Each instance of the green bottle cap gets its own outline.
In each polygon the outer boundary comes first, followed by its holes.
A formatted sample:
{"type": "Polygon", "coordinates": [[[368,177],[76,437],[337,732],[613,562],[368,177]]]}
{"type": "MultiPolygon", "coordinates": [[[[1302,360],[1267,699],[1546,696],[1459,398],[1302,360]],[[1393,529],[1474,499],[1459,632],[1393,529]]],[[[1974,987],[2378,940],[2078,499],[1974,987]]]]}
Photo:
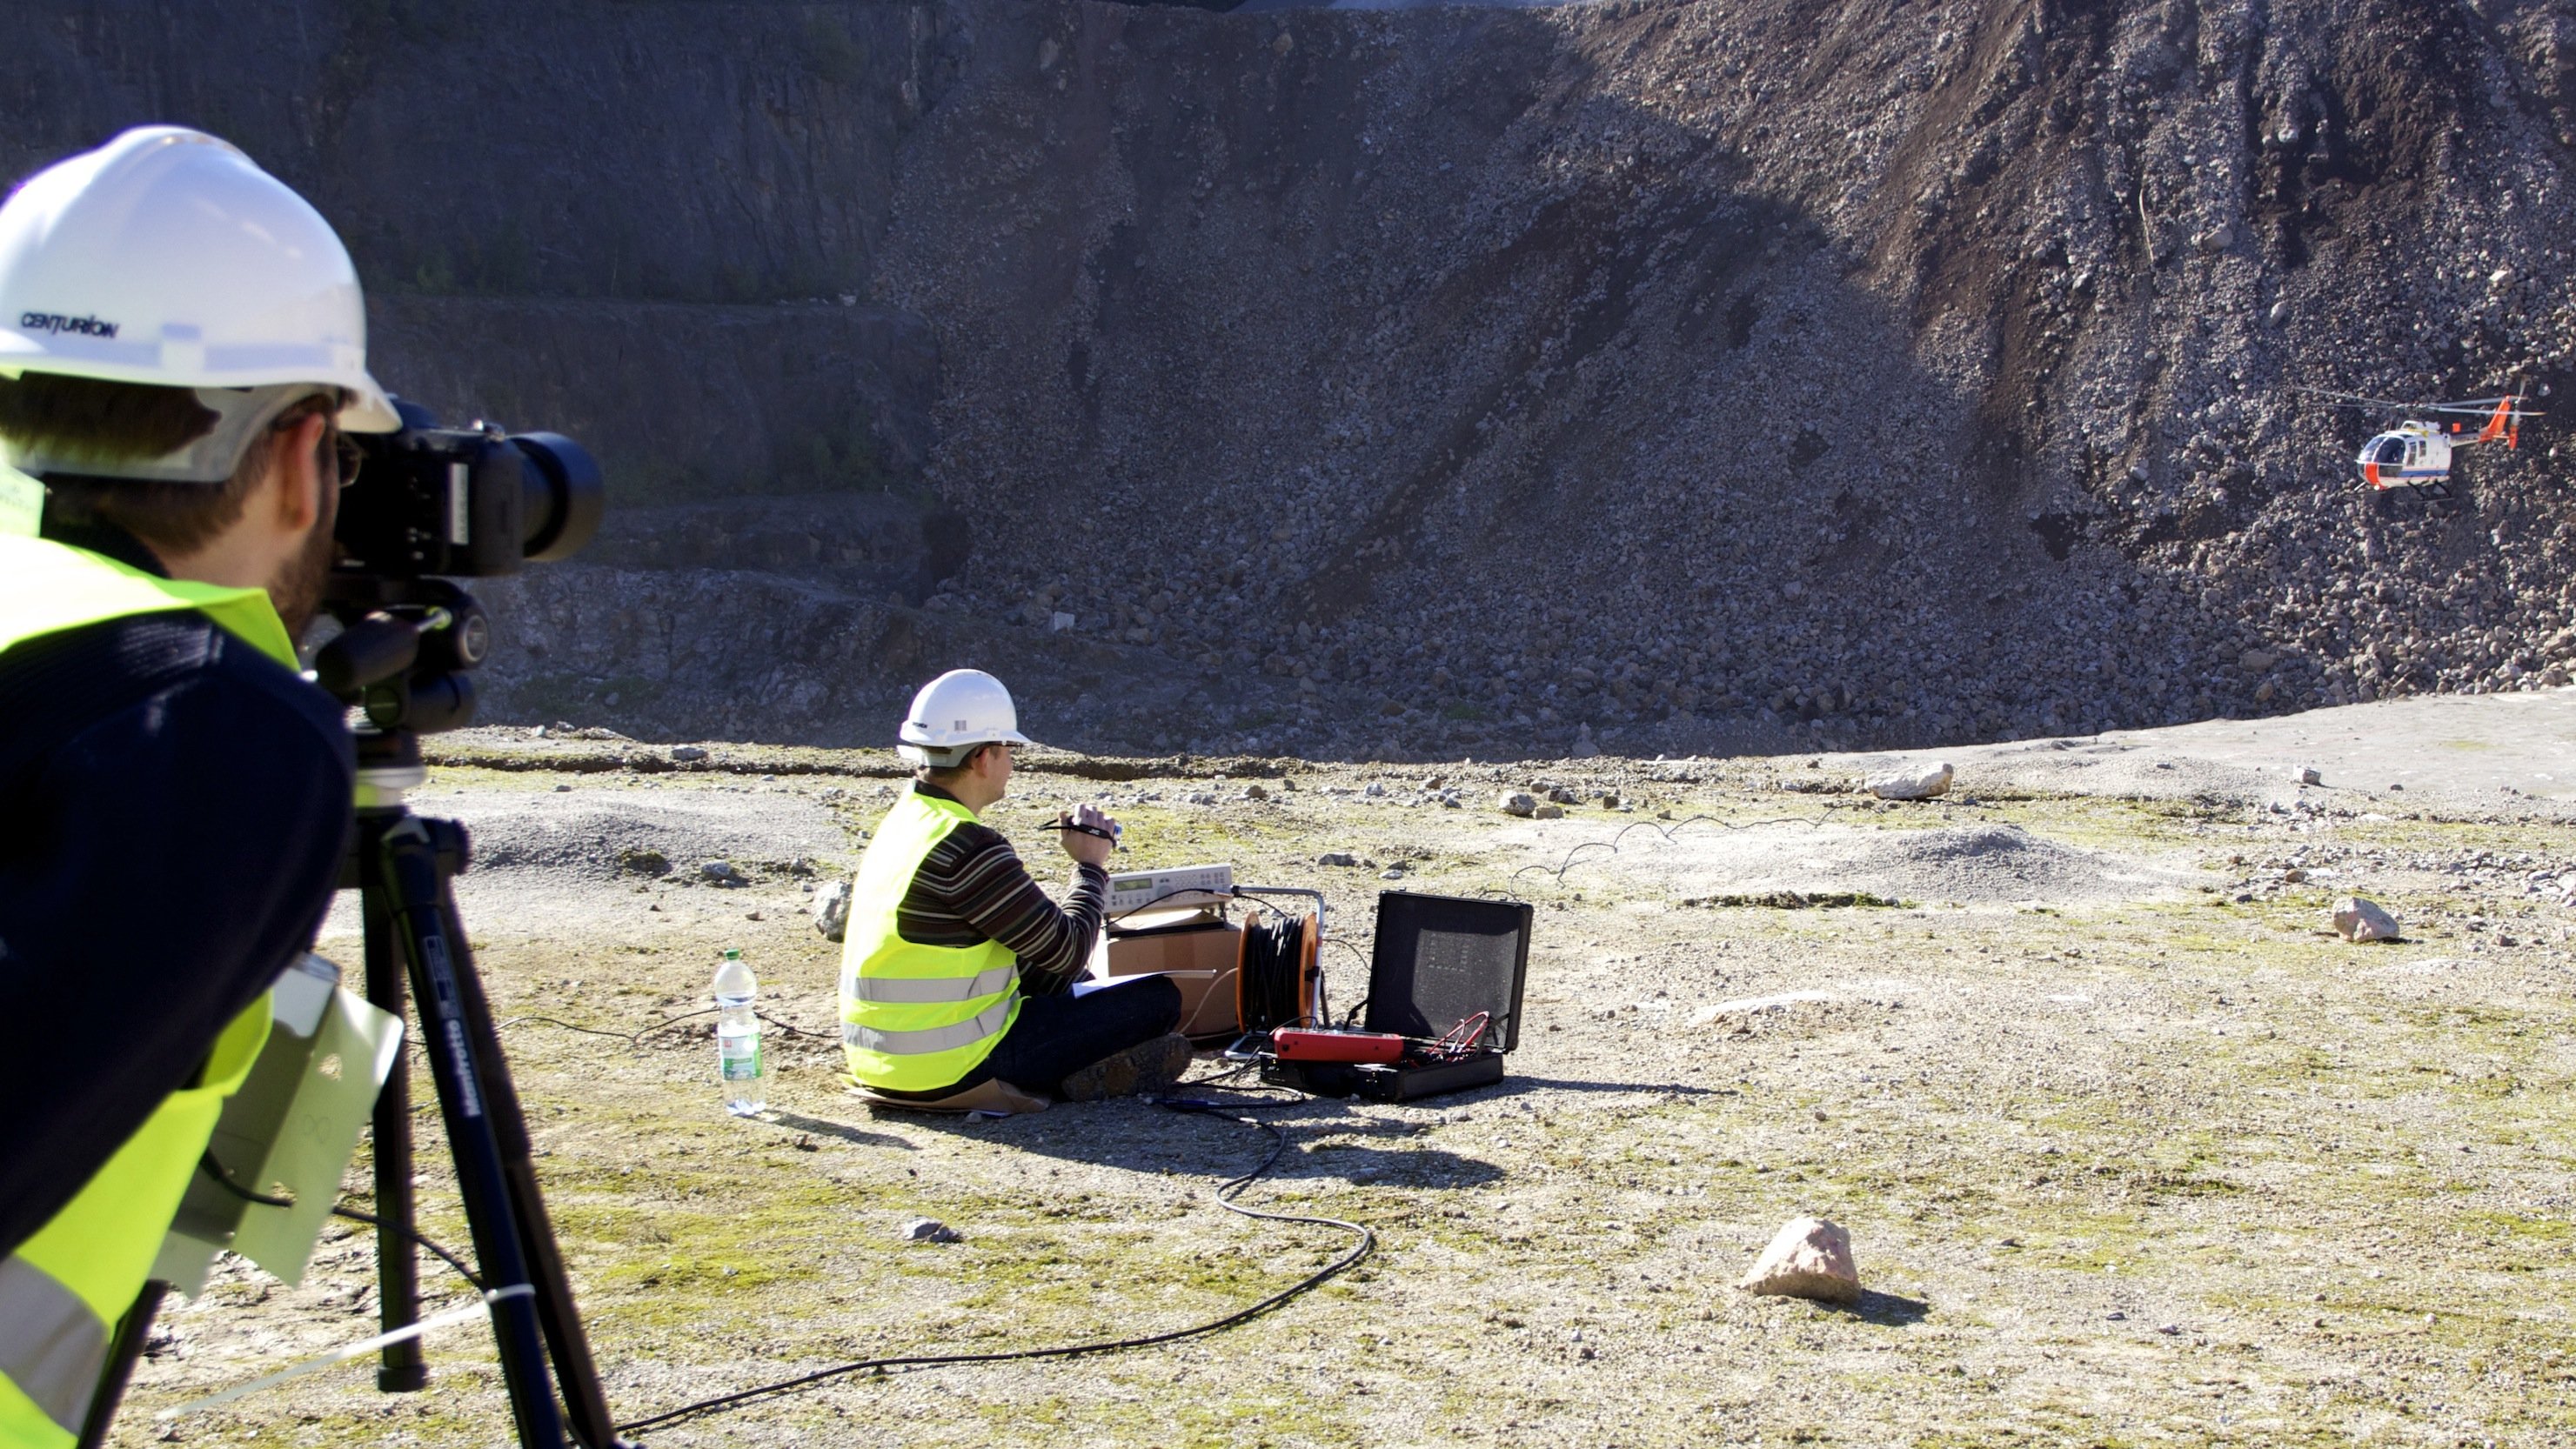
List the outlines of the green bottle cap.
{"type": "Polygon", "coordinates": [[[731,961],[741,959],[741,951],[737,948],[726,948],[723,954],[725,960],[731,961]]]}

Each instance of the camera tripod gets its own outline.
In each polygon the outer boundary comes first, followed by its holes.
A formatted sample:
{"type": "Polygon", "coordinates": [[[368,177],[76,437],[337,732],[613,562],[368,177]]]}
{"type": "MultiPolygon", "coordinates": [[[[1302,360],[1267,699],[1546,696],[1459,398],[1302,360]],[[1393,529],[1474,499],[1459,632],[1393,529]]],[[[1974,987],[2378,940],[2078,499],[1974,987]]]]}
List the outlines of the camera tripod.
{"type": "MultiPolygon", "coordinates": [[[[617,1435],[538,1186],[523,1114],[472,958],[450,883],[469,863],[467,832],[459,824],[412,815],[405,797],[425,777],[416,734],[399,730],[358,734],[354,835],[340,885],[360,891],[367,998],[400,1019],[407,995],[419,1005],[421,1047],[427,1050],[521,1446],[527,1449],[564,1449],[567,1426],[580,1449],[634,1449],[617,1435]]],[[[419,1316],[407,1036],[375,1104],[372,1120],[380,1318],[386,1333],[410,1326],[419,1316]]],[[[166,1289],[150,1282],[117,1330],[77,1449],[101,1447],[166,1289]]],[[[425,1388],[429,1377],[415,1338],[385,1347],[376,1379],[380,1392],[413,1392],[425,1388]]]]}
{"type": "MultiPolygon", "coordinates": [[[[490,630],[479,604],[451,580],[334,573],[325,605],[345,626],[314,658],[321,688],[365,714],[355,737],[354,831],[339,886],[360,893],[366,994],[375,1007],[401,1020],[407,996],[417,1005],[421,1031],[402,1042],[372,1116],[380,1317],[386,1333],[409,1327],[420,1318],[408,1056],[415,1040],[428,1056],[520,1443],[526,1449],[565,1449],[567,1428],[580,1449],[633,1449],[616,1433],[535,1175],[524,1117],[451,888],[471,859],[463,826],[412,814],[406,796],[425,779],[418,735],[464,726],[475,710],[471,671],[488,653],[490,630]]],[[[165,1289],[149,1283],[116,1334],[78,1449],[94,1449],[103,1439],[165,1289]]],[[[429,1380],[416,1338],[385,1346],[376,1382],[382,1392],[419,1392],[429,1380]]]]}
{"type": "MultiPolygon", "coordinates": [[[[411,814],[405,796],[424,776],[416,734],[397,730],[358,735],[356,832],[342,885],[360,891],[367,995],[377,1008],[401,1016],[407,988],[421,1019],[417,1040],[428,1057],[480,1270],[519,1440],[528,1449],[560,1449],[567,1429],[585,1449],[621,1447],[538,1186],[525,1122],[454,899],[451,880],[469,863],[464,827],[411,814]]],[[[374,1107],[373,1127],[380,1317],[387,1332],[407,1326],[419,1317],[407,1044],[374,1107]]],[[[417,1339],[386,1347],[376,1380],[382,1392],[416,1392],[428,1382],[417,1339]]]]}

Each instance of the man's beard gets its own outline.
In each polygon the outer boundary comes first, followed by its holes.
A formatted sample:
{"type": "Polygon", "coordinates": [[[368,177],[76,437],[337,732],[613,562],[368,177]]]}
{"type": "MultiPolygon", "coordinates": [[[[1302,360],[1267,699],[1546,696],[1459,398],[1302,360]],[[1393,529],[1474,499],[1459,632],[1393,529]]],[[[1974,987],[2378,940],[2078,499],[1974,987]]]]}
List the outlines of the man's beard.
{"type": "Polygon", "coordinates": [[[299,641],[317,614],[338,548],[329,516],[319,520],[298,554],[284,563],[267,586],[267,591],[290,639],[299,641]]]}

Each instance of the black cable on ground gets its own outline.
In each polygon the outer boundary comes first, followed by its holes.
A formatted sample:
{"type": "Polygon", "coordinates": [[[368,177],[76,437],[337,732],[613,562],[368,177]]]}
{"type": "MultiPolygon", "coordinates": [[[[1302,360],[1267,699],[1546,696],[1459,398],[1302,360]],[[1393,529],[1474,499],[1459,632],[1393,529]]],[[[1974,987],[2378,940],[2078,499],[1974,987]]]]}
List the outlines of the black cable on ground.
{"type": "MultiPolygon", "coordinates": [[[[1552,868],[1541,863],[1525,866],[1513,872],[1511,878],[1533,872],[1547,873],[1561,883],[1564,875],[1576,864],[1581,853],[1588,849],[1603,848],[1611,857],[1619,853],[1619,843],[1631,832],[1642,829],[1655,831],[1669,843],[1684,826],[1700,823],[1713,824],[1729,830],[1740,830],[1772,825],[1804,825],[1812,827],[1825,823],[1824,817],[1790,817],[1740,822],[1731,822],[1701,813],[1671,824],[1648,820],[1635,821],[1623,827],[1607,841],[1583,841],[1569,850],[1561,864],[1552,868]]],[[[1838,808],[1830,801],[1826,809],[1838,808]]]]}
{"type": "Polygon", "coordinates": [[[1225,1182],[1215,1190],[1215,1201],[1229,1211],[1256,1220],[1332,1227],[1354,1234],[1358,1241],[1341,1258],[1283,1290],[1215,1320],[1157,1334],[1052,1347],[977,1353],[909,1355],[854,1361],[776,1382],[705,1399],[616,1426],[621,1433],[635,1432],[736,1407],[752,1401],[785,1394],[822,1381],[859,1372],[1078,1357],[1147,1348],[1215,1334],[1255,1319],[1313,1290],[1359,1264],[1372,1254],[1377,1243],[1372,1229],[1349,1221],[1313,1215],[1276,1212],[1244,1206],[1233,1199],[1273,1167],[1289,1145],[1287,1133],[1274,1124],[1232,1112],[1268,1104],[1219,1104],[1191,1099],[1166,1099],[1158,1103],[1171,1110],[1218,1116],[1264,1130],[1274,1139],[1270,1150],[1253,1170],[1225,1182]]]}
{"type": "MultiPolygon", "coordinates": [[[[291,1208],[296,1205],[293,1199],[264,1194],[236,1182],[209,1149],[201,1156],[199,1170],[227,1191],[247,1202],[277,1208],[291,1208]]],[[[440,1259],[479,1292],[485,1287],[479,1277],[452,1253],[424,1235],[411,1231],[396,1234],[440,1259]]],[[[383,1232],[386,1226],[374,1215],[340,1204],[334,1204],[330,1211],[333,1215],[364,1224],[383,1232]]]]}
{"type": "MultiPolygon", "coordinates": [[[[482,1280],[455,1255],[440,1245],[415,1231],[396,1234],[437,1257],[479,1292],[485,1289],[482,1280]]],[[[387,1230],[378,1216],[341,1204],[335,1204],[331,1210],[333,1215],[370,1226],[381,1233],[387,1230]]]]}
{"type": "MultiPolygon", "coordinates": [[[[578,1033],[624,1040],[632,1047],[639,1047],[646,1038],[662,1033],[679,1024],[716,1013],[723,1008],[708,1007],[674,1016],[634,1032],[625,1032],[584,1026],[545,1015],[521,1015],[502,1021],[496,1029],[528,1024],[548,1025],[578,1033]]],[[[757,1017],[791,1035],[822,1040],[837,1040],[831,1034],[812,1031],[756,1010],[757,1017]]]]}

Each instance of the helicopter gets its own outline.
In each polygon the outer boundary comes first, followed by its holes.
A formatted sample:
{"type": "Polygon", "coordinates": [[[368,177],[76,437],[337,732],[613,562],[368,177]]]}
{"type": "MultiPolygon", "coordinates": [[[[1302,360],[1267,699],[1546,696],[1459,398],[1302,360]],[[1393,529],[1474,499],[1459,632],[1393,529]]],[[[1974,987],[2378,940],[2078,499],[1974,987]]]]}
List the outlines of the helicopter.
{"type": "Polygon", "coordinates": [[[2510,448],[2518,446],[2519,421],[2542,413],[2522,408],[2523,395],[2428,403],[2397,402],[2313,389],[2298,389],[2342,407],[2485,418],[2484,426],[2471,436],[2462,422],[2409,419],[2366,440],[2353,460],[2364,482],[2375,490],[2411,489],[2420,497],[2436,500],[2452,497],[2446,485],[2455,448],[2500,441],[2510,448]]]}

